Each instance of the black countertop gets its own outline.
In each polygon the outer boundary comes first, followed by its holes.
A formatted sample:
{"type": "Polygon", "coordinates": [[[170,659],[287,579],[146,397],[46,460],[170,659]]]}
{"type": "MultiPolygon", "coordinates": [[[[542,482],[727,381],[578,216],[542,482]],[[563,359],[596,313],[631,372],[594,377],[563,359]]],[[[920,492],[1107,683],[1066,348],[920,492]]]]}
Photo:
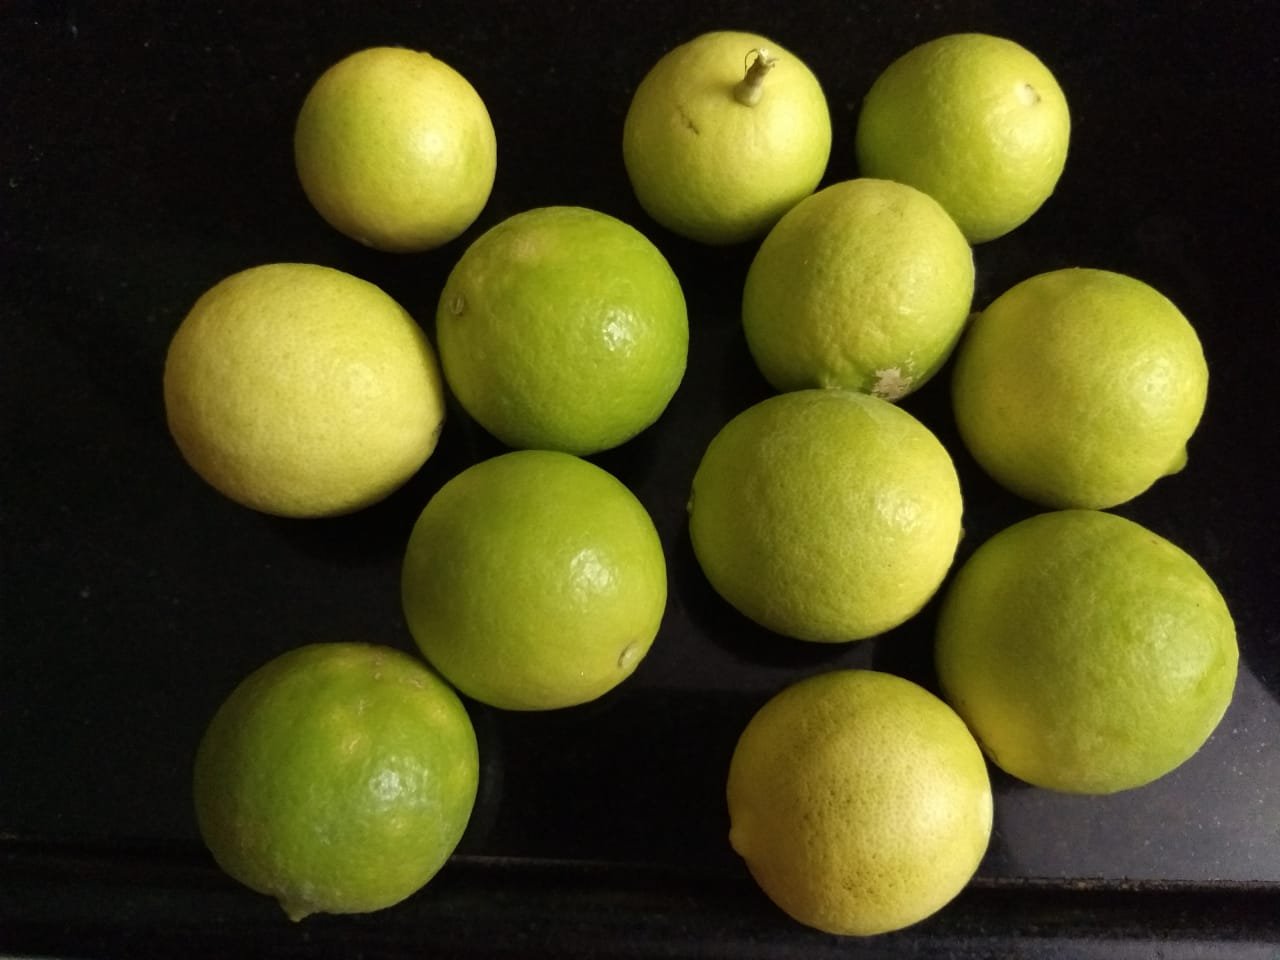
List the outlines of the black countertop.
{"type": "MultiPolygon", "coordinates": [[[[1278,191],[1280,62],[1269,3],[1136,5],[985,2],[608,3],[390,2],[11,3],[0,8],[0,209],[3,604],[0,641],[0,951],[71,955],[594,955],[1270,956],[1280,949],[1280,553],[1277,544],[1278,191]],[[1184,470],[1118,510],[1193,554],[1217,581],[1238,623],[1242,665],[1234,702],[1211,741],[1180,770],[1149,787],[1102,799],[1052,794],[993,773],[997,819],[990,849],[971,888],[941,914],[904,933],[862,942],[823,937],[785,920],[757,890],[728,846],[723,783],[735,738],[757,706],[792,678],[842,665],[893,670],[936,689],[928,656],[934,609],[875,641],[832,647],[779,639],[744,621],[710,590],[691,555],[683,505],[704,445],[730,416],[771,392],[751,363],[739,323],[740,288],[755,245],[712,250],[675,237],[646,218],[631,194],[621,160],[621,124],[633,87],[665,49],[715,27],[760,31],[804,57],[826,88],[836,130],[826,184],[858,175],[851,145],[859,100],[880,70],[918,41],[967,29],[1006,35],[1036,52],[1057,74],[1073,110],[1072,150],[1056,194],[1024,227],[977,249],[977,307],[1032,273],[1079,264],[1131,273],[1170,296],[1197,328],[1210,363],[1209,403],[1184,470]],[[588,205],[635,224],[666,253],[684,286],[692,320],[689,374],[660,423],[623,447],[591,458],[626,482],[651,511],[666,546],[672,581],[667,617],[653,650],[630,681],[595,704],[543,715],[507,714],[471,703],[484,764],[478,809],[455,859],[420,895],[380,915],[288,923],[274,905],[221,876],[199,843],[190,803],[191,755],[213,710],[240,678],[276,654],[313,640],[362,639],[414,650],[399,611],[397,568],[411,524],[431,493],[464,466],[503,449],[454,407],[437,453],[402,491],[356,516],[311,522],[270,519],[223,500],[186,468],[166,431],[160,384],[167,341],[198,294],[232,271],[278,259],[330,264],[378,283],[428,327],[445,275],[472,238],[510,214],[548,203],[588,205]],[[307,204],[292,169],[291,124],[311,81],[342,55],[377,43],[425,48],[464,73],[487,101],[500,142],[497,184],[482,217],[461,239],[426,255],[366,251],[327,227],[307,204]]],[[[964,452],[950,418],[945,373],[902,403],[935,431],[955,456],[966,496],[965,555],[992,533],[1038,509],[993,485],[964,452]]]]}

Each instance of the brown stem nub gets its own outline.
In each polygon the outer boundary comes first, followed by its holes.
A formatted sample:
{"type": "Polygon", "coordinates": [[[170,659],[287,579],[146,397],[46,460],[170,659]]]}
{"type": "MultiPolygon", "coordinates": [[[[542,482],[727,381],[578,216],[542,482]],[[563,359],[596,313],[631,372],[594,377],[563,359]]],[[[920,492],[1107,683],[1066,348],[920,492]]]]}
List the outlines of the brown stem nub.
{"type": "Polygon", "coordinates": [[[747,106],[755,106],[761,99],[764,78],[778,61],[771,57],[766,50],[760,49],[749,52],[747,56],[749,63],[744,78],[734,88],[735,100],[747,106]]]}

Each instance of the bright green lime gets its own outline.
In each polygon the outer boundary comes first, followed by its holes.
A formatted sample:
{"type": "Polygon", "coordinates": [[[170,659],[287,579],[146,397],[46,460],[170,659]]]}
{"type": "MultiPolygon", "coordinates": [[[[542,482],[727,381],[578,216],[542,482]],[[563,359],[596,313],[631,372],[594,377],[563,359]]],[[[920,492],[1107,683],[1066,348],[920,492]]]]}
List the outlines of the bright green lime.
{"type": "Polygon", "coordinates": [[[566,707],[597,698],[629,677],[647,653],[662,621],[667,595],[666,567],[661,542],[645,508],[621,482],[597,466],[567,454],[548,451],[518,451],[478,463],[447,482],[424,508],[410,536],[402,571],[402,595],[406,622],[423,653],[462,693],[504,709],[533,710],[566,707]]]}
{"type": "Polygon", "coordinates": [[[547,207],[527,211],[503,221],[476,240],[453,269],[441,295],[437,313],[438,344],[445,377],[460,403],[480,425],[511,447],[558,450],[583,456],[621,444],[652,424],[664,410],[684,376],[688,344],[688,319],[680,284],[661,252],[633,227],[604,214],[579,207],[547,207]]]}
{"type": "Polygon", "coordinates": [[[458,844],[473,809],[478,783],[477,743],[468,715],[454,692],[420,661],[391,648],[354,643],[324,643],[297,648],[267,663],[239,684],[215,714],[199,746],[194,770],[194,796],[199,830],[218,864],[237,881],[276,898],[294,921],[316,912],[355,913],[379,910],[409,897],[435,875],[458,844]]]}

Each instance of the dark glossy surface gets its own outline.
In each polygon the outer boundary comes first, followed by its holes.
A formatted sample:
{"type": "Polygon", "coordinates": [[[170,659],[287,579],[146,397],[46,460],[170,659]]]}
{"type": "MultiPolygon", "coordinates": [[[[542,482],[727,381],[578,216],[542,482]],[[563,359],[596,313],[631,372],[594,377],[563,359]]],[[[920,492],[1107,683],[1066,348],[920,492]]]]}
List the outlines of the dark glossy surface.
{"type": "MultiPolygon", "coordinates": [[[[709,28],[737,27],[769,34],[808,62],[826,88],[837,132],[826,184],[856,175],[851,137],[859,99],[882,67],[913,44],[950,31],[981,30],[1017,38],[1055,70],[1073,109],[1072,153],[1055,197],[1022,229],[977,249],[978,307],[1029,274],[1072,264],[1119,270],[1153,283],[1184,310],[1201,335],[1211,368],[1210,400],[1185,471],[1117,510],[1183,546],[1215,577],[1238,622],[1242,660],[1236,699],[1213,739],[1187,765],[1150,787],[1109,798],[1066,797],[1022,786],[996,773],[996,831],[975,890],[899,946],[943,941],[970,957],[1007,935],[1025,946],[1049,935],[997,917],[1070,897],[1083,881],[1099,899],[1072,902],[1098,931],[1225,903],[1223,924],[1171,935],[1267,949],[1280,882],[1280,553],[1277,549],[1276,232],[1280,72],[1266,3],[1186,4],[1124,10],[1109,4],[756,2],[607,4],[247,2],[214,5],[10,3],[0,9],[0,209],[3,611],[0,620],[0,948],[75,951],[170,943],[175,930],[266,942],[276,952],[305,949],[312,925],[276,927],[272,905],[222,879],[200,849],[188,796],[191,756],[211,712],[242,676],[275,654],[313,640],[365,639],[413,650],[397,603],[399,554],[418,510],[446,478],[501,448],[454,409],[437,454],[400,493],[355,517],[298,523],[257,515],[220,498],[184,465],[166,433],[159,381],[168,339],[195,297],[228,273],[263,261],[306,260],[336,266],[377,282],[429,327],[442,279],[471,238],[511,213],[548,203],[589,205],[634,223],[663,249],[684,284],[693,328],[688,376],[661,422],[630,444],[592,459],[625,480],[652,512],[668,551],[672,589],[665,624],[652,652],[628,684],[594,704],[557,713],[519,716],[472,705],[485,765],[480,802],[456,865],[388,922],[315,922],[317,950],[334,928],[386,949],[433,941],[482,956],[485,931],[531,930],[530,949],[579,914],[557,905],[606,903],[597,943],[656,953],[732,941],[765,956],[814,940],[763,902],[727,845],[723,777],[737,734],[755,709],[789,679],[838,666],[874,666],[934,685],[928,657],[933,608],[890,635],[849,647],[812,646],[771,636],[735,615],[706,585],[689,550],[683,507],[704,444],[735,413],[770,392],[751,364],[737,319],[741,286],[753,248],[703,249],[649,222],[631,195],[620,159],[620,126],[633,87],[662,51],[709,28]],[[429,255],[396,256],[365,250],[330,230],[308,206],[291,169],[292,119],[312,79],[344,53],[381,42],[428,49],[466,74],[488,103],[499,137],[499,174],[489,206],[465,237],[429,255]],[[1150,881],[1138,907],[1108,893],[1127,881],[1150,881]]],[[[955,456],[967,498],[965,557],[982,539],[1036,509],[993,486],[961,449],[948,411],[945,374],[903,404],[936,431],[955,456]]]]}

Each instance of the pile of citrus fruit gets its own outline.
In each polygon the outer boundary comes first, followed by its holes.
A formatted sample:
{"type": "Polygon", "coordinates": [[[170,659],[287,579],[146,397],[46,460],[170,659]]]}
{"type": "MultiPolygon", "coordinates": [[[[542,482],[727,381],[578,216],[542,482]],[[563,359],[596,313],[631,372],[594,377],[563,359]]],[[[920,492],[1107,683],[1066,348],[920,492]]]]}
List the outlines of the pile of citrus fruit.
{"type": "MultiPolygon", "coordinates": [[[[689,534],[702,573],[728,604],[781,637],[836,644],[878,635],[914,617],[941,590],[935,656],[941,698],[906,679],[870,670],[828,670],[778,690],[743,730],[726,773],[731,843],[768,897],[804,925],[857,936],[903,928],[939,910],[969,882],[986,852],[994,811],[987,762],[1045,789],[1097,794],[1139,787],[1175,769],[1210,737],[1232,697],[1238,656],[1232,616],[1197,561],[1160,536],[1108,511],[1180,468],[1206,402],[1207,370],[1196,332],[1174,304],[1140,280],[1100,269],[1061,269],[1027,278],[975,313],[973,246],[1015,230],[1051,196],[1065,165],[1071,125],[1065,96],[1048,68],[1016,42],[975,33],[938,37],[891,62],[867,93],[855,126],[860,177],[819,188],[831,153],[831,118],[820,82],[795,54],[760,35],[716,31],[668,51],[638,84],[621,130],[621,164],[644,211],[669,230],[707,244],[759,243],[740,294],[744,340],[775,394],[725,422],[688,481],[689,534]],[[895,404],[950,365],[953,412],[966,450],[998,483],[1045,510],[992,536],[954,571],[965,503],[951,454],[924,424],[895,404]]],[[[627,442],[658,421],[686,374],[690,327],[681,283],[658,247],[634,226],[592,209],[544,206],[506,218],[462,251],[439,295],[432,342],[399,304],[365,280],[315,264],[265,264],[223,279],[200,298],[174,334],[163,375],[169,426],[183,457],[215,489],[250,508],[299,519],[357,511],[403,485],[431,455],[444,424],[446,393],[511,451],[471,465],[442,485],[407,531],[401,581],[404,618],[424,660],[378,645],[321,642],[286,653],[243,680],[213,717],[196,757],[194,791],[200,832],[229,875],[279,900],[289,915],[380,910],[414,893],[446,863],[469,820],[479,777],[478,747],[461,695],[503,710],[549,710],[595,700],[631,675],[657,637],[668,597],[664,547],[646,509],[619,480],[584,458],[627,442]]],[[[498,141],[483,100],[461,75],[429,54],[381,47],[352,54],[318,78],[296,118],[296,167],[307,196],[331,226],[381,251],[425,251],[454,241],[484,209],[494,179],[498,141]]]]}

